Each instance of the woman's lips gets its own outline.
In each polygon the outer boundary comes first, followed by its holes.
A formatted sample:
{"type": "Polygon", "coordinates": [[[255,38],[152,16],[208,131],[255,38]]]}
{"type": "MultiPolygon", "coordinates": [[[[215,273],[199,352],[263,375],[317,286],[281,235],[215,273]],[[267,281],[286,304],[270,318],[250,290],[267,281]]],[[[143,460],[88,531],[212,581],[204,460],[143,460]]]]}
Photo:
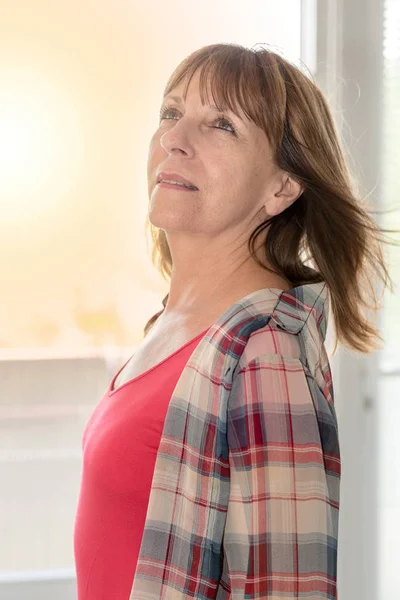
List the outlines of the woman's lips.
{"type": "Polygon", "coordinates": [[[165,182],[161,182],[157,184],[158,187],[162,187],[189,192],[194,192],[199,190],[196,189],[192,189],[182,186],[176,184],[172,184],[165,182]]]}

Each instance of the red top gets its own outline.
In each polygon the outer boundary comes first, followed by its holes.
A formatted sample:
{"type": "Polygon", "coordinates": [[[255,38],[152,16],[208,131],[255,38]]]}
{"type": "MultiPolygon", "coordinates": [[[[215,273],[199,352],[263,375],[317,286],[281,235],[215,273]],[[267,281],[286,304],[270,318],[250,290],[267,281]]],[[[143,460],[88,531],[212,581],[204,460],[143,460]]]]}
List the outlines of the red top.
{"type": "Polygon", "coordinates": [[[168,357],[147,371],[114,390],[114,382],[126,364],[114,376],[107,390],[95,408],[85,428],[82,441],[83,461],[81,484],[74,529],[74,548],[78,595],[76,600],[129,600],[142,538],[155,463],[169,401],[183,369],[207,329],[168,357]]]}

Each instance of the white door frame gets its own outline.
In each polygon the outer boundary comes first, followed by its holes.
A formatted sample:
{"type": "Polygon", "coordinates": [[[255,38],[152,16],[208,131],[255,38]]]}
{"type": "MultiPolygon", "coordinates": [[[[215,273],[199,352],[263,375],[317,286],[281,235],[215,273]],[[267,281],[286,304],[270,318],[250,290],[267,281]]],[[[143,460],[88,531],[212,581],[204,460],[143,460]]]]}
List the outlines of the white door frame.
{"type": "MultiPolygon", "coordinates": [[[[375,208],[379,207],[382,151],[383,57],[382,45],[383,31],[383,2],[379,0],[302,0],[301,58],[311,70],[318,85],[324,92],[332,108],[346,151],[351,154],[350,167],[363,186],[360,192],[364,197],[370,192],[369,199],[375,208]]],[[[341,600],[376,600],[378,596],[378,506],[377,499],[378,477],[377,463],[378,453],[378,402],[379,352],[361,356],[340,346],[331,361],[334,384],[335,404],[338,418],[342,466],[339,530],[338,575],[338,594],[341,600]]],[[[331,324],[328,328],[327,343],[329,352],[333,329],[331,324]]],[[[380,324],[379,314],[374,323],[380,324]]]]}

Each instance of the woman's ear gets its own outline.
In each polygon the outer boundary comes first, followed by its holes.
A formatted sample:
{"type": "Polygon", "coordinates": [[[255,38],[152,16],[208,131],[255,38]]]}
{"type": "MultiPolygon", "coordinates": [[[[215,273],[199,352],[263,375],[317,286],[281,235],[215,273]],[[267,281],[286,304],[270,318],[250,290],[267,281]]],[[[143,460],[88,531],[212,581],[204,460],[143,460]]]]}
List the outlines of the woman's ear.
{"type": "Polygon", "coordinates": [[[272,195],[265,203],[265,208],[268,216],[274,216],[281,213],[300,197],[304,190],[304,186],[289,176],[285,176],[284,180],[279,191],[272,195]]]}

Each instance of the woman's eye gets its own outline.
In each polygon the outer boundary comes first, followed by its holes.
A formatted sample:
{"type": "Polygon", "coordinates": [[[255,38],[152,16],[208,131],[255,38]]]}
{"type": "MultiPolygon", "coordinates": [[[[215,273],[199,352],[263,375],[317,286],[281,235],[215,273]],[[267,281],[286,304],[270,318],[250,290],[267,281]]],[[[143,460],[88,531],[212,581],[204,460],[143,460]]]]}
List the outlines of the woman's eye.
{"type": "MultiPolygon", "coordinates": [[[[235,134],[236,131],[233,125],[229,120],[224,117],[218,117],[215,122],[224,124],[221,126],[217,126],[214,128],[224,130],[235,134]]],[[[170,107],[166,107],[160,110],[160,122],[165,119],[168,120],[176,120],[172,117],[167,115],[172,115],[177,113],[176,109],[170,107]]]]}
{"type": "Polygon", "coordinates": [[[167,118],[166,114],[176,112],[176,110],[172,108],[168,107],[164,107],[166,108],[161,109],[160,114],[160,121],[167,118]]]}
{"type": "Polygon", "coordinates": [[[228,129],[225,127],[217,127],[220,129],[224,129],[233,133],[235,133],[235,130],[232,124],[225,118],[219,118],[218,117],[217,122],[221,122],[226,124],[225,125],[230,128],[228,129]]]}

